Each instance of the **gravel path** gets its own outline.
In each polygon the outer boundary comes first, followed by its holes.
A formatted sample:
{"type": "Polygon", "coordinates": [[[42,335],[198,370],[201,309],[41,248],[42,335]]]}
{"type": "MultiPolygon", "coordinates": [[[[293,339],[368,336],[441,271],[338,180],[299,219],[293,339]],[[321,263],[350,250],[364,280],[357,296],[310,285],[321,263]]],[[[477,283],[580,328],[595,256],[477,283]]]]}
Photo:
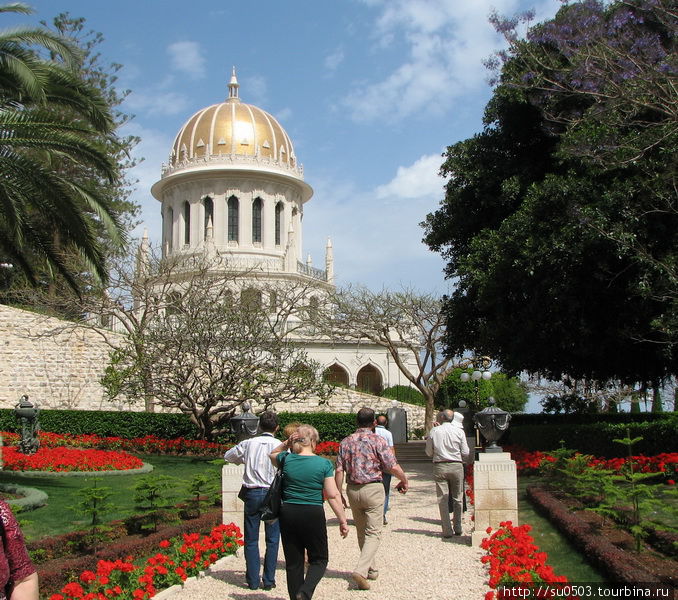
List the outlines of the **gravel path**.
{"type": "MultiPolygon", "coordinates": [[[[442,539],[432,474],[431,463],[404,463],[404,467],[410,480],[410,491],[404,496],[392,491],[389,514],[389,524],[384,527],[378,558],[380,576],[367,591],[359,591],[349,578],[359,554],[354,528],[345,540],[340,537],[335,517],[327,505],[330,559],[327,572],[315,591],[314,600],[472,600],[482,600],[488,588],[486,571],[480,560],[483,551],[470,545],[471,524],[468,512],[464,518],[464,536],[442,539]]],[[[270,591],[250,590],[246,587],[244,576],[245,562],[242,552],[214,567],[209,574],[191,583],[171,596],[172,600],[288,600],[283,556],[281,545],[276,580],[277,588],[270,591]]],[[[350,510],[347,516],[351,525],[350,510]]]]}

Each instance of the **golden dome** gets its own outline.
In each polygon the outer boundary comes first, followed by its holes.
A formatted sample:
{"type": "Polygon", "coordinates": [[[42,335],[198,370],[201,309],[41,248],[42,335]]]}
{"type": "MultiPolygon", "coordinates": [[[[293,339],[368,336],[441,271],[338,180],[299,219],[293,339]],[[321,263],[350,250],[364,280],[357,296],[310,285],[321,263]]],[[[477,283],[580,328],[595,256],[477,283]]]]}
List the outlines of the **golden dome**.
{"type": "Polygon", "coordinates": [[[234,69],[229,85],[229,97],[225,102],[209,106],[195,113],[182,127],[174,140],[168,164],[163,166],[163,176],[188,168],[207,165],[213,168],[222,163],[225,168],[233,168],[244,163],[256,168],[283,172],[303,179],[302,169],[297,163],[291,139],[276,119],[265,111],[255,106],[241,102],[238,96],[238,85],[234,69]]]}

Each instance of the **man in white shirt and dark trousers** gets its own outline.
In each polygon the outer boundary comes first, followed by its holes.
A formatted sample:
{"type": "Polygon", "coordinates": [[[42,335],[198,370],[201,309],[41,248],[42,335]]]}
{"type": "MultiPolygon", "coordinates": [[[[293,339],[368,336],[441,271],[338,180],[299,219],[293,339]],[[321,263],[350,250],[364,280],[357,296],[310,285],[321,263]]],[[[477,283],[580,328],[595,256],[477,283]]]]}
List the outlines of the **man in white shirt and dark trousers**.
{"type": "MultiPolygon", "coordinates": [[[[388,418],[384,415],[379,415],[376,419],[375,433],[384,438],[392,449],[395,456],[394,442],[392,434],[386,427],[388,423],[388,418]]],[[[388,512],[389,504],[390,491],[392,475],[387,472],[382,472],[382,481],[385,491],[385,495],[383,517],[383,524],[386,525],[388,523],[386,513],[388,512]]]]}
{"type": "Polygon", "coordinates": [[[448,538],[462,533],[462,516],[464,477],[464,464],[470,462],[471,455],[463,429],[452,425],[454,418],[454,411],[447,409],[438,413],[437,421],[438,425],[432,428],[426,440],[426,454],[432,458],[438,505],[442,526],[442,538],[448,538]],[[453,511],[453,518],[451,523],[448,505],[451,496],[453,511]]]}
{"type": "Polygon", "coordinates": [[[260,435],[242,441],[225,453],[224,458],[226,462],[245,465],[242,489],[238,497],[244,501],[244,551],[246,563],[246,581],[249,588],[269,590],[275,587],[275,575],[280,537],[279,524],[277,520],[271,523],[265,522],[265,539],[266,547],[264,561],[263,576],[260,583],[260,561],[259,544],[260,518],[259,511],[268,490],[275,475],[275,470],[269,458],[270,452],[281,443],[273,435],[278,429],[278,416],[272,411],[265,411],[260,415],[259,422],[260,435]]]}

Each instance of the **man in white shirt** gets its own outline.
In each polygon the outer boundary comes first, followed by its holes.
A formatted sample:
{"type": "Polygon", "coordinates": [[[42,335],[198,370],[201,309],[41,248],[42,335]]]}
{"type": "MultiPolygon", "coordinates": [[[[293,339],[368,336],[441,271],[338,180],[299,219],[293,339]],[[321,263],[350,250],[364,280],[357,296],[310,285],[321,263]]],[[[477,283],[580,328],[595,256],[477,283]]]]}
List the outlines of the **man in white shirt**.
{"type": "MultiPolygon", "coordinates": [[[[376,419],[375,433],[379,435],[385,439],[395,455],[394,443],[392,434],[386,427],[388,423],[388,418],[384,415],[379,415],[376,419]]],[[[388,512],[389,504],[390,491],[392,475],[387,472],[382,472],[382,481],[385,491],[385,495],[383,517],[383,524],[386,525],[388,523],[386,513],[388,512]]]]}
{"type": "Polygon", "coordinates": [[[464,463],[470,462],[471,456],[463,429],[452,425],[454,418],[454,411],[447,409],[438,413],[437,421],[438,425],[432,428],[426,440],[426,452],[432,459],[437,498],[442,527],[442,537],[447,538],[462,534],[462,511],[464,476],[464,463]],[[452,497],[453,519],[451,524],[448,506],[450,496],[452,497]]]}
{"type": "MultiPolygon", "coordinates": [[[[246,581],[249,589],[258,589],[260,585],[260,563],[259,543],[260,518],[259,511],[268,490],[275,475],[275,470],[269,458],[270,452],[281,443],[273,434],[279,429],[277,415],[272,411],[265,411],[260,415],[259,422],[260,435],[244,440],[226,452],[223,458],[226,462],[245,465],[242,490],[239,496],[244,502],[244,551],[246,563],[246,581]]],[[[265,522],[265,539],[266,547],[264,559],[263,577],[261,579],[261,589],[268,590],[275,588],[275,574],[280,537],[279,524],[277,520],[271,523],[265,522]]]]}

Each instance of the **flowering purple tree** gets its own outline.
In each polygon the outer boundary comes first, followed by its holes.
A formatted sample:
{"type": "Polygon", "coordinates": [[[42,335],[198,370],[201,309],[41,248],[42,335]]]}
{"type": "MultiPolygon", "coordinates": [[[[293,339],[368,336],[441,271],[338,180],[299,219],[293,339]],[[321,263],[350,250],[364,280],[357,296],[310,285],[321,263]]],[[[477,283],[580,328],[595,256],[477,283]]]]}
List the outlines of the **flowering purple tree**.
{"type": "Polygon", "coordinates": [[[607,164],[637,161],[655,152],[676,146],[678,115],[678,10],[670,0],[621,0],[611,4],[598,0],[566,1],[556,18],[530,28],[523,39],[517,33],[519,26],[528,24],[533,16],[529,13],[510,19],[493,15],[490,20],[509,43],[508,49],[497,54],[488,64],[496,69],[505,66],[498,78],[504,83],[529,90],[531,100],[542,109],[550,121],[568,126],[562,149],[607,164]]]}
{"type": "Polygon", "coordinates": [[[556,380],[563,376],[605,384],[616,381],[655,388],[678,369],[678,204],[675,153],[678,142],[678,54],[676,50],[676,8],[669,0],[567,0],[554,19],[530,26],[531,14],[509,19],[492,16],[496,29],[505,35],[509,47],[489,60],[497,85],[486,109],[483,132],[448,147],[440,173],[449,178],[440,208],[426,217],[424,242],[447,259],[446,274],[456,285],[445,303],[447,352],[454,354],[469,348],[497,359],[508,372],[526,371],[556,380]]]}

